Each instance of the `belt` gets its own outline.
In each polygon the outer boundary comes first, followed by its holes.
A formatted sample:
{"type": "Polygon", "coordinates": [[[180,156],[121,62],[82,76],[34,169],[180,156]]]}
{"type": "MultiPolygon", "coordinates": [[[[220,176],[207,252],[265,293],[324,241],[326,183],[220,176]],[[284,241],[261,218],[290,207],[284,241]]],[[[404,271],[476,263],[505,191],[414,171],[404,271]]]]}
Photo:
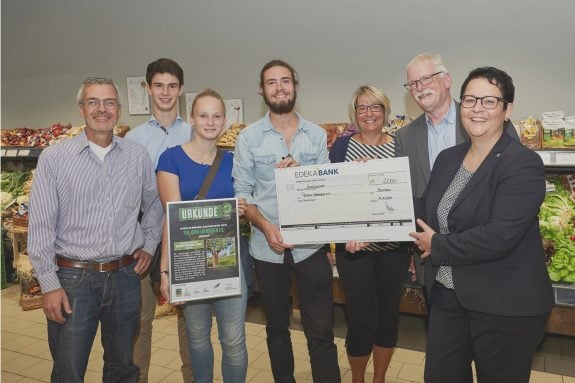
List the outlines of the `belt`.
{"type": "Polygon", "coordinates": [[[134,259],[132,255],[130,254],[124,256],[119,259],[110,262],[104,263],[84,261],[80,261],[74,260],[57,255],[56,258],[56,264],[61,267],[68,268],[72,268],[92,271],[95,272],[108,272],[116,270],[120,268],[128,265],[132,263],[134,259]]]}

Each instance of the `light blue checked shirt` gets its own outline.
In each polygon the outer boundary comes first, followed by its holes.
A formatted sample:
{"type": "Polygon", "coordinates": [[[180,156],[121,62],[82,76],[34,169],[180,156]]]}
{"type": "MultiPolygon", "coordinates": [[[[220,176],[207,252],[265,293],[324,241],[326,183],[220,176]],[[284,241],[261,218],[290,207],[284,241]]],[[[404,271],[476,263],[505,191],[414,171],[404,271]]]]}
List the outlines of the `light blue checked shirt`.
{"type": "Polygon", "coordinates": [[[159,156],[168,148],[183,144],[191,140],[192,134],[191,126],[178,115],[174,123],[170,128],[162,127],[153,115],[147,122],[132,129],[126,134],[126,138],[139,143],[145,147],[148,152],[153,163],[154,169],[157,167],[159,156]]]}
{"type": "MultiPolygon", "coordinates": [[[[298,113],[299,121],[298,129],[292,139],[289,151],[283,136],[274,128],[269,118],[269,111],[263,118],[242,130],[238,137],[236,142],[232,175],[234,179],[235,196],[246,198],[247,202],[256,206],[261,214],[274,225],[279,226],[277,199],[274,169],[277,163],[289,154],[301,165],[308,165],[329,163],[325,129],[304,119],[298,113]]],[[[250,241],[250,253],[254,258],[264,261],[275,263],[284,263],[284,255],[276,253],[270,248],[263,232],[252,224],[252,235],[250,241]]],[[[293,260],[297,263],[306,259],[318,250],[323,245],[296,245],[292,250],[293,260]]]]}
{"type": "Polygon", "coordinates": [[[434,126],[432,122],[426,114],[426,120],[428,131],[428,149],[430,169],[433,168],[433,165],[439,153],[445,149],[455,146],[456,142],[456,108],[455,103],[452,99],[450,108],[445,117],[441,120],[437,126],[434,126]]]}

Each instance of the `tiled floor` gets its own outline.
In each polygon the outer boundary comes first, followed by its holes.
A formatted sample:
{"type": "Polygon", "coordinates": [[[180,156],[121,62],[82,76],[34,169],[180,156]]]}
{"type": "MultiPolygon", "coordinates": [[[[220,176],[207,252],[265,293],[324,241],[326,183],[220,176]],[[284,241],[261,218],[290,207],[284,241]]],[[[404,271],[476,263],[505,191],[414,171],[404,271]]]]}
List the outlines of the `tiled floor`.
{"type": "MultiPolygon", "coordinates": [[[[22,311],[18,303],[19,289],[15,284],[2,291],[1,318],[1,383],[48,382],[52,365],[47,343],[46,321],[41,309],[22,311]]],[[[423,382],[423,374],[424,354],[421,350],[425,348],[425,334],[421,318],[401,316],[400,346],[395,353],[387,375],[387,381],[392,383],[423,382]]],[[[176,317],[168,315],[157,318],[154,322],[152,365],[150,369],[150,382],[172,383],[182,381],[179,369],[180,365],[176,331],[176,317]]],[[[260,309],[251,305],[248,311],[248,321],[246,325],[249,365],[247,381],[251,383],[273,383],[265,340],[265,328],[261,323],[264,317],[260,309]]],[[[575,341],[571,339],[557,338],[546,338],[535,359],[534,366],[542,370],[548,367],[558,368],[562,374],[575,375],[575,341]]],[[[305,338],[301,330],[293,329],[292,334],[296,361],[295,368],[297,382],[312,382],[305,338]]],[[[343,382],[349,383],[351,379],[342,336],[346,333],[342,307],[336,307],[336,342],[339,352],[339,361],[343,382]]],[[[102,347],[96,340],[91,356],[85,382],[101,382],[102,356],[102,347]]],[[[530,383],[575,383],[575,377],[533,370],[530,383]]],[[[212,337],[214,342],[217,362],[221,361],[221,353],[217,340],[217,330],[214,326],[212,337]]],[[[217,363],[214,373],[216,383],[221,381],[221,376],[217,363]]],[[[371,381],[372,366],[370,361],[366,381],[371,381]]],[[[296,316],[294,328],[298,328],[296,316]]]]}

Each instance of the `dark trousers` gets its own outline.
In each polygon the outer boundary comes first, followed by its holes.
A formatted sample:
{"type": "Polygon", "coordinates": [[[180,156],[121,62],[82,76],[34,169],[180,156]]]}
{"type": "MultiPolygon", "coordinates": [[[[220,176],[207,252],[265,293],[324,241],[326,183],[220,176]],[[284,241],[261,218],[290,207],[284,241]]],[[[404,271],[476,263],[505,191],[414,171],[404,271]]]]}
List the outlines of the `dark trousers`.
{"type": "Polygon", "coordinates": [[[478,383],[529,383],[533,354],[542,337],[549,314],[532,317],[507,317],[467,311],[458,302],[455,292],[436,282],[431,291],[425,374],[425,383],[460,383],[473,382],[471,363],[475,362],[478,383]]]}
{"type": "Polygon", "coordinates": [[[410,258],[407,253],[397,250],[391,251],[363,251],[354,253],[342,252],[336,252],[336,264],[345,295],[346,303],[345,307],[348,327],[346,342],[347,353],[352,356],[359,357],[370,355],[374,345],[389,348],[395,347],[398,339],[398,332],[399,310],[402,285],[406,278],[410,258]]]}
{"type": "Polygon", "coordinates": [[[314,383],[340,383],[340,374],[337,358],[337,349],[334,343],[333,329],[334,321],[334,314],[332,284],[332,270],[326,255],[326,250],[322,248],[308,258],[295,264],[290,251],[286,251],[283,265],[253,259],[260,289],[260,297],[267,319],[266,327],[268,350],[275,383],[294,383],[294,359],[289,329],[290,307],[289,292],[293,273],[296,281],[303,327],[307,340],[314,383]]]}

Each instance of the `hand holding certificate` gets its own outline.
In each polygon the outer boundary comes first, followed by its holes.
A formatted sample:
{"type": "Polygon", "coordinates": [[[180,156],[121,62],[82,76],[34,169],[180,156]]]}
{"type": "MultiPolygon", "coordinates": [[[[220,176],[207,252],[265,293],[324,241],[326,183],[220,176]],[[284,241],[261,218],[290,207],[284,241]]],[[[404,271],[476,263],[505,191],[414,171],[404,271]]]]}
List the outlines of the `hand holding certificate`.
{"type": "Polygon", "coordinates": [[[372,160],[365,162],[348,162],[276,169],[275,174],[279,213],[280,230],[285,242],[293,244],[305,244],[335,242],[344,242],[351,240],[370,242],[413,241],[408,232],[415,231],[414,213],[408,157],[395,158],[372,160]]]}
{"type": "Polygon", "coordinates": [[[187,301],[229,296],[241,294],[240,271],[240,257],[238,211],[238,205],[236,199],[218,199],[169,202],[167,206],[169,261],[170,291],[170,302],[174,303],[187,301]]]}

